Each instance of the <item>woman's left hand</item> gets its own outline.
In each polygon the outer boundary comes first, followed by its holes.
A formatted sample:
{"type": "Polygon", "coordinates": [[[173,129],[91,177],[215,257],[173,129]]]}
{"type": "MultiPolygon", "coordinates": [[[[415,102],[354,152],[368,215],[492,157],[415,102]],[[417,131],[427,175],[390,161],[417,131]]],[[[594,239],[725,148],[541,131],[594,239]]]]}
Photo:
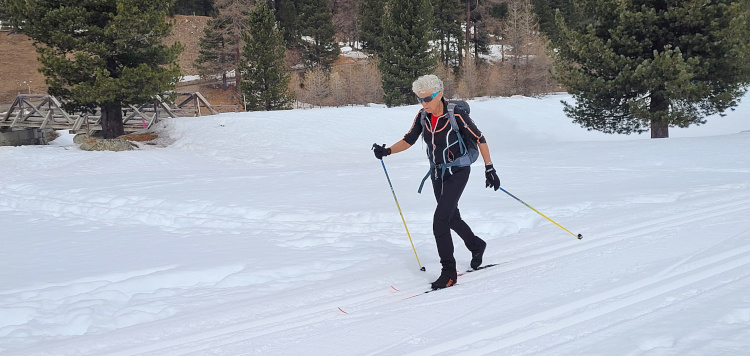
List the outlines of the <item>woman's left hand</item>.
{"type": "Polygon", "coordinates": [[[499,189],[500,185],[500,181],[495,169],[494,170],[493,164],[489,164],[485,166],[486,186],[487,188],[492,187],[496,191],[499,189]]]}

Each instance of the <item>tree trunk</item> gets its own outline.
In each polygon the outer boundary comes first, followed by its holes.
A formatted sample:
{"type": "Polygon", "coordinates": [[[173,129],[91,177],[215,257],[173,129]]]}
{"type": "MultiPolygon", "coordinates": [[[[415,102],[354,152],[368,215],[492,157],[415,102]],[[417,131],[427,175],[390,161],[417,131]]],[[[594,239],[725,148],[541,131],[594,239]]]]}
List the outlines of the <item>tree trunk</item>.
{"type": "MultiPolygon", "coordinates": [[[[664,98],[663,94],[657,92],[651,94],[650,113],[661,113],[664,115],[655,115],[661,117],[667,117],[669,109],[669,103],[664,98]]],[[[652,119],[650,123],[651,138],[669,138],[669,131],[668,123],[658,120],[652,119]]]]}
{"type": "Polygon", "coordinates": [[[466,0],[466,39],[465,37],[466,45],[466,52],[467,50],[466,58],[469,59],[471,58],[470,54],[471,44],[471,39],[470,30],[471,26],[470,9],[470,4],[469,0],[466,0]]]}
{"type": "Polygon", "coordinates": [[[101,119],[102,131],[105,139],[112,139],[124,135],[124,130],[121,106],[118,104],[112,104],[110,103],[101,105],[101,119]]]}
{"type": "Polygon", "coordinates": [[[235,49],[234,47],[235,73],[235,92],[239,93],[241,90],[241,82],[242,78],[241,78],[240,57],[240,41],[239,28],[235,25],[234,38],[234,43],[235,49]]]}
{"type": "Polygon", "coordinates": [[[651,138],[667,138],[669,137],[668,126],[666,124],[652,120],[651,123],[650,128],[651,134],[651,138]]]}

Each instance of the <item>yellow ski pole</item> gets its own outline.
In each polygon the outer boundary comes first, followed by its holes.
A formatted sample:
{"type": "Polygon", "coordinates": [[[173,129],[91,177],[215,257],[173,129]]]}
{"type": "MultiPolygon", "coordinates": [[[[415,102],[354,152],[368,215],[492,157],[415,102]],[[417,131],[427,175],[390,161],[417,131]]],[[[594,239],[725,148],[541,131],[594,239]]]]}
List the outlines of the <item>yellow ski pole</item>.
{"type": "Polygon", "coordinates": [[[580,240],[584,237],[580,234],[577,235],[573,233],[559,224],[529,205],[518,198],[501,187],[499,189],[501,190],[516,200],[520,202],[532,210],[553,223],[564,230],[580,240]]]}
{"type": "Polygon", "coordinates": [[[413,242],[411,238],[404,218],[393,187],[388,174],[383,160],[381,158],[381,163],[388,181],[391,190],[398,209],[399,213],[400,214],[408,237],[414,252],[421,271],[426,271],[425,267],[421,265],[415,248],[413,242]]]}

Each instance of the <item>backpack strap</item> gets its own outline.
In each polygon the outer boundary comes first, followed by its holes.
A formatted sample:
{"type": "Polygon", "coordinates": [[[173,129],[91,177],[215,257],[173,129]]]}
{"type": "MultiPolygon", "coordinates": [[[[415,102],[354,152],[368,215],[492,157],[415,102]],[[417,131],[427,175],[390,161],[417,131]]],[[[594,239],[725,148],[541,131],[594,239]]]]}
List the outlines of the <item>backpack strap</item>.
{"type": "Polygon", "coordinates": [[[459,130],[460,130],[459,126],[455,118],[455,114],[454,110],[457,105],[454,103],[448,103],[449,120],[453,130],[456,134],[458,138],[459,146],[461,155],[465,155],[467,148],[463,140],[463,138],[459,130]]]}
{"type": "Polygon", "coordinates": [[[420,112],[420,123],[422,127],[422,135],[424,135],[425,124],[426,116],[426,112],[423,108],[420,112]]]}
{"type": "MultiPolygon", "coordinates": [[[[456,121],[455,116],[455,110],[456,104],[451,102],[447,103],[448,118],[450,123],[453,131],[455,132],[458,138],[460,153],[464,156],[466,149],[459,131],[459,127],[456,121]]],[[[433,171],[436,167],[435,164],[430,161],[431,166],[428,172],[423,178],[417,192],[421,194],[424,184],[427,179],[431,175],[433,171]]],[[[456,161],[456,162],[445,163],[440,165],[436,168],[441,168],[441,177],[444,177],[445,171],[451,167],[459,165],[460,163],[456,161]]],[[[420,120],[424,129],[425,127],[426,113],[423,109],[422,111],[420,120]]]]}
{"type": "Polygon", "coordinates": [[[454,131],[456,132],[460,131],[457,123],[455,119],[455,110],[456,104],[451,102],[447,103],[447,108],[449,116],[449,120],[454,131]]]}
{"type": "MultiPolygon", "coordinates": [[[[428,162],[429,160],[431,166],[427,173],[422,180],[417,193],[421,194],[424,184],[427,178],[431,175],[434,164],[429,158],[429,150],[428,153],[428,162]]],[[[420,113],[420,122],[422,126],[422,134],[424,137],[426,127],[425,123],[426,119],[426,112],[423,108],[420,113]]]]}

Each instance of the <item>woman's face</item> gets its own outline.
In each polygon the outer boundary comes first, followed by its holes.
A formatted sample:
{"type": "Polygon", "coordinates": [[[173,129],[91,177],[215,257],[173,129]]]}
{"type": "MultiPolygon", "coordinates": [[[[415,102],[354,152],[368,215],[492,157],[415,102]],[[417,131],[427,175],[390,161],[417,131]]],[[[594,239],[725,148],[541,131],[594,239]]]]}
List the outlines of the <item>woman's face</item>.
{"type": "Polygon", "coordinates": [[[427,112],[433,115],[442,115],[443,113],[442,97],[443,93],[438,91],[437,95],[434,91],[428,91],[416,93],[420,99],[421,104],[425,110],[427,112]],[[431,100],[428,103],[427,100],[431,100]],[[436,95],[433,97],[434,93],[436,95]]]}

